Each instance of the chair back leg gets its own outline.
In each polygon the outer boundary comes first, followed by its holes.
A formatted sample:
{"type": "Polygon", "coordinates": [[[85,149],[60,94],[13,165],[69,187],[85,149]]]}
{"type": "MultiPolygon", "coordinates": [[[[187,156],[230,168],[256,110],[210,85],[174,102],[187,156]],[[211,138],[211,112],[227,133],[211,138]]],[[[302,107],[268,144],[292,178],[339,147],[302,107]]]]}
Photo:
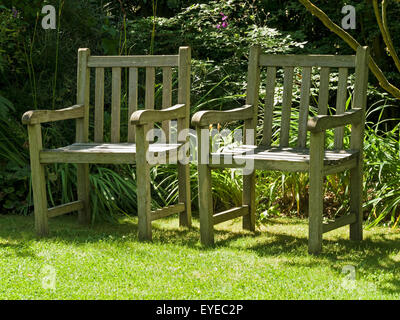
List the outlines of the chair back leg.
{"type": "Polygon", "coordinates": [[[255,230],[255,210],[256,212],[255,203],[255,173],[253,170],[253,173],[248,175],[243,175],[243,187],[242,204],[249,206],[249,214],[244,216],[243,217],[243,229],[248,230],[254,232],[255,230]]]}
{"type": "Polygon", "coordinates": [[[362,194],[363,176],[362,167],[359,162],[358,166],[350,170],[350,212],[355,214],[356,218],[356,222],[350,225],[350,239],[356,241],[361,241],[363,238],[363,232],[362,223],[363,219],[362,208],[362,199],[363,195],[362,194]]]}
{"type": "Polygon", "coordinates": [[[152,241],[151,216],[151,203],[150,180],[150,166],[146,158],[146,154],[148,153],[149,143],[146,139],[147,126],[142,125],[140,126],[136,126],[136,139],[137,143],[136,164],[137,192],[138,218],[138,236],[140,241],[152,241]]]}
{"type": "Polygon", "coordinates": [[[89,164],[77,164],[77,184],[78,200],[83,201],[83,209],[78,211],[78,220],[80,224],[86,225],[90,224],[91,220],[90,197],[90,189],[89,168],[89,164]]]}
{"type": "Polygon", "coordinates": [[[324,138],[325,132],[311,133],[310,140],[310,158],[309,181],[309,239],[308,250],[310,254],[318,254],[322,249],[322,237],[323,229],[322,231],[323,203],[323,182],[324,176],[323,172],[324,150],[324,138]]]}
{"type": "Polygon", "coordinates": [[[185,165],[178,162],[178,175],[179,197],[179,202],[185,204],[185,211],[179,214],[179,225],[182,227],[191,227],[192,222],[191,211],[191,200],[190,177],[190,170],[189,165],[185,165]]]}

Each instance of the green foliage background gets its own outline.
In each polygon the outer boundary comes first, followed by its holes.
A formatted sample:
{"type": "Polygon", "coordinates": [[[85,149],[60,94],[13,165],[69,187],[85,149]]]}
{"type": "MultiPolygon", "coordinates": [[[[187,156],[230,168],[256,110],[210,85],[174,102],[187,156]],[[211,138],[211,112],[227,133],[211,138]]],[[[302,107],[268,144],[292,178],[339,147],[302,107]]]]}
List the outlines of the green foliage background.
{"type": "MultiPolygon", "coordinates": [[[[0,0],[0,199],[1,213],[17,213],[28,214],[32,208],[27,137],[26,129],[20,123],[20,116],[29,109],[55,109],[75,104],[77,49],[88,46],[93,54],[175,54],[181,45],[192,46],[192,112],[202,109],[229,109],[243,104],[246,84],[247,56],[250,45],[258,43],[269,53],[308,53],[351,54],[352,50],[308,13],[298,1],[262,0],[189,1],[179,0],[120,0],[64,0],[50,1],[26,0],[0,0]],[[42,30],[41,25],[41,9],[46,3],[57,7],[57,30],[42,30]],[[221,11],[228,17],[228,28],[216,28],[221,21],[221,11]]],[[[400,196],[397,186],[400,177],[399,154],[399,102],[390,98],[377,87],[376,80],[371,76],[370,80],[368,120],[366,139],[365,211],[370,223],[384,222],[394,226],[398,220],[400,196]]],[[[128,166],[92,166],[92,200],[96,217],[110,218],[119,213],[132,214],[136,212],[135,168],[128,166]]],[[[302,216],[307,215],[307,176],[260,173],[258,187],[258,206],[261,220],[277,214],[294,214],[302,216]]],[[[400,86],[400,77],[386,53],[373,13],[371,1],[334,1],[320,0],[315,2],[339,25],[342,18],[341,9],[347,3],[357,7],[357,29],[349,32],[359,41],[370,46],[374,57],[394,84],[400,86]]],[[[48,166],[49,205],[70,201],[75,197],[75,167],[66,165],[48,166]]],[[[234,172],[214,173],[216,208],[229,207],[240,199],[240,176],[234,172]]],[[[174,182],[175,169],[168,168],[156,168],[152,171],[154,208],[176,200],[178,188],[174,182]]],[[[326,203],[331,216],[340,214],[348,196],[345,184],[347,176],[329,177],[326,185],[328,196],[326,203]]],[[[68,121],[44,126],[43,131],[45,147],[61,146],[73,142],[74,124],[68,121]]],[[[400,10],[400,4],[392,2],[389,7],[390,27],[395,47],[400,49],[400,25],[396,23],[400,10]]],[[[196,186],[196,169],[192,167],[192,185],[196,186]]],[[[192,192],[195,206],[197,189],[193,188],[192,192]]],[[[106,118],[110,107],[106,104],[106,118]]],[[[333,94],[329,101],[335,101],[333,94]]],[[[295,100],[299,93],[296,89],[295,100]]]]}

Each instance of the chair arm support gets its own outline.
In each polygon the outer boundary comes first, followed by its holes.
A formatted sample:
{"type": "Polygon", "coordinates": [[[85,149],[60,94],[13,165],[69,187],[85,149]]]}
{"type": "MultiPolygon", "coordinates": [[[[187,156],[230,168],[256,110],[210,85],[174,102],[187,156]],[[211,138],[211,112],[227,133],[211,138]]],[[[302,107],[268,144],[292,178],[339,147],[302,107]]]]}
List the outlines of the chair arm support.
{"type": "Polygon", "coordinates": [[[187,117],[186,116],[185,104],[177,104],[169,108],[161,110],[142,110],[136,111],[131,115],[130,122],[133,125],[143,125],[154,122],[158,122],[183,118],[187,117]]]}
{"type": "Polygon", "coordinates": [[[307,130],[313,132],[318,132],[337,127],[343,126],[349,124],[355,124],[360,123],[362,119],[362,115],[364,111],[363,109],[352,109],[340,115],[319,115],[314,117],[308,121],[307,126],[307,130]]]}
{"type": "Polygon", "coordinates": [[[193,126],[206,126],[212,123],[223,123],[231,121],[244,120],[250,119],[254,117],[254,111],[252,105],[245,105],[242,107],[231,110],[223,111],[212,111],[214,110],[206,111],[200,111],[194,114],[191,121],[193,126]]]}
{"type": "Polygon", "coordinates": [[[56,121],[63,120],[72,119],[83,118],[85,113],[85,107],[82,105],[75,105],[70,107],[62,109],[56,110],[33,110],[25,112],[22,117],[22,123],[25,124],[30,125],[43,123],[56,121]]]}

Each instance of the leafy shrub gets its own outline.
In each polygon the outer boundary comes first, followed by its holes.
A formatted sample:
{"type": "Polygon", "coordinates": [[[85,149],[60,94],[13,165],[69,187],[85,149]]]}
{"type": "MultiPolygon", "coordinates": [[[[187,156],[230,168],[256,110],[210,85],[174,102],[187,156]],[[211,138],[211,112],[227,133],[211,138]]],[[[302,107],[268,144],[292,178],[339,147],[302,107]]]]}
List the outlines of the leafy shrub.
{"type": "Polygon", "coordinates": [[[21,124],[15,122],[10,113],[15,110],[12,103],[0,95],[0,184],[1,188],[0,195],[0,206],[3,210],[0,213],[12,212],[27,213],[30,201],[30,172],[28,164],[28,159],[25,141],[26,141],[26,134],[24,129],[21,124]]]}

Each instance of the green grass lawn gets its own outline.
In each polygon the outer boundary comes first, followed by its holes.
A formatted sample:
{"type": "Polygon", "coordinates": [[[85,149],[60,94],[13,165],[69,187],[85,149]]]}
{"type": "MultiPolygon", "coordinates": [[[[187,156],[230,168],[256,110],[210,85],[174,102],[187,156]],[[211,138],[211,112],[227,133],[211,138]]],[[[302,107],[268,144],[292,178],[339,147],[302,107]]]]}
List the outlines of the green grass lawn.
{"type": "Polygon", "coordinates": [[[198,221],[194,220],[194,226],[192,230],[179,229],[177,219],[173,218],[153,222],[153,243],[140,243],[137,238],[137,220],[124,218],[119,224],[97,223],[92,227],[78,226],[76,216],[57,217],[50,222],[51,236],[45,239],[37,239],[33,231],[33,217],[0,216],[0,299],[400,299],[400,232],[380,226],[365,232],[365,241],[359,243],[348,241],[348,228],[343,228],[324,235],[323,253],[318,256],[310,256],[307,252],[307,221],[293,218],[272,219],[258,228],[255,234],[241,231],[241,223],[239,219],[219,225],[216,234],[217,247],[205,249],[200,246],[198,221]],[[48,283],[49,269],[55,274],[55,289],[46,289],[48,283]],[[349,273],[342,273],[344,266],[354,266],[356,280],[349,279],[349,273]]]}

